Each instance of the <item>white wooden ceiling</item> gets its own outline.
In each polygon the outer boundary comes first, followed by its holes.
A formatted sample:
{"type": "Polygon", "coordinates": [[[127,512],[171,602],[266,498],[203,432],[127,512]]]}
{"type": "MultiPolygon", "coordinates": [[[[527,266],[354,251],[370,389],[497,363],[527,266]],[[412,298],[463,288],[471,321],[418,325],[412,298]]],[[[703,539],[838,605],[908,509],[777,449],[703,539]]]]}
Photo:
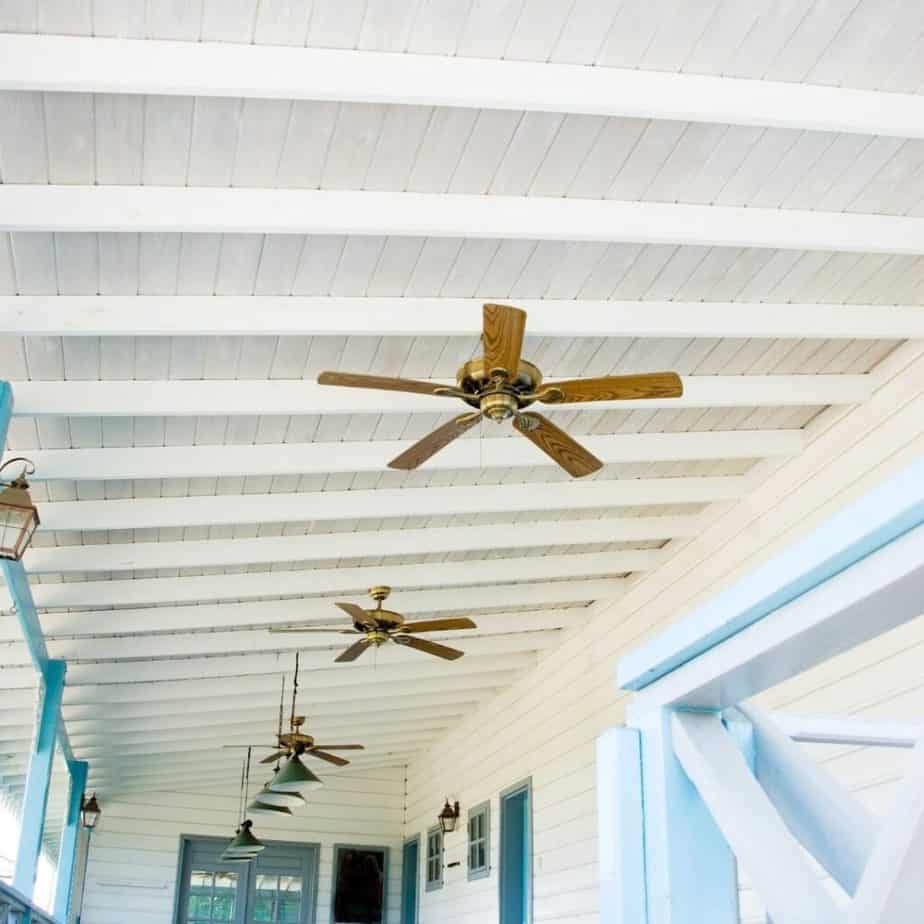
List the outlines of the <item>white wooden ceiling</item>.
{"type": "MultiPolygon", "coordinates": [[[[43,525],[27,558],[50,655],[68,660],[64,721],[76,757],[90,760],[90,785],[103,792],[165,783],[209,754],[230,781],[239,772],[238,753],[217,748],[273,737],[280,676],[302,649],[304,706],[317,736],[365,742],[357,765],[404,763],[557,646],[599,600],[612,598],[704,529],[722,506],[746,498],[771,466],[803,449],[806,428],[829,408],[863,401],[876,385],[877,366],[905,338],[924,335],[924,148],[919,121],[908,120],[905,134],[872,134],[865,109],[843,131],[821,130],[795,105],[790,121],[726,124],[718,116],[651,118],[506,107],[490,108],[282,98],[212,94],[204,67],[195,90],[152,93],[82,77],[76,58],[71,92],[49,91],[42,75],[0,75],[0,376],[13,382],[17,405],[8,448],[33,457],[43,525]],[[414,474],[392,472],[383,463],[447,417],[447,405],[402,395],[340,394],[311,384],[322,368],[447,380],[478,348],[480,299],[528,303],[533,324],[525,352],[550,377],[675,369],[687,378],[682,401],[549,412],[608,463],[597,476],[575,483],[507,430],[485,424],[414,474]],[[267,626],[336,619],[333,598],[360,600],[366,586],[384,581],[395,586],[394,607],[408,614],[474,614],[480,628],[455,638],[467,656],[453,665],[390,647],[353,665],[333,666],[336,639],[268,635],[267,626]],[[652,213],[638,241],[605,216],[591,235],[556,233],[557,210],[524,227],[459,217],[471,200],[568,208],[577,201],[704,206],[702,226],[678,223],[681,212],[652,213]],[[241,231],[232,189],[363,191],[348,208],[377,213],[375,233],[355,233],[346,216],[318,234],[310,215],[241,231]],[[413,234],[399,198],[367,198],[400,193],[434,195],[449,217],[413,234]]],[[[911,0],[814,2],[519,0],[208,0],[179,4],[165,0],[15,0],[2,5],[0,32],[106,37],[194,42],[287,45],[570,64],[788,82],[797,104],[802,84],[915,94],[924,86],[924,6],[911,0]]],[[[15,795],[23,781],[36,681],[16,622],[0,616],[0,726],[3,786],[15,795]]],[[[265,216],[277,200],[254,199],[265,216]]]]}

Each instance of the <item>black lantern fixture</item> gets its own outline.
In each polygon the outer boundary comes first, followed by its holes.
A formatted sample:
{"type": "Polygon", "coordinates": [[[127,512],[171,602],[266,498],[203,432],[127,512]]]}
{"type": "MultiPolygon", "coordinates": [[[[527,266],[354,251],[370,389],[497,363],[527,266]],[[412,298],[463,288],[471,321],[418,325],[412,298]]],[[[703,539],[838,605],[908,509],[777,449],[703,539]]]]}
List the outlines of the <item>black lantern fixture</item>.
{"type": "Polygon", "coordinates": [[[447,797],[443,808],[438,815],[438,819],[441,831],[444,835],[453,832],[456,828],[457,822],[460,816],[460,808],[458,800],[451,805],[447,797]]]}
{"type": "Polygon", "coordinates": [[[18,457],[9,460],[0,467],[0,473],[8,466],[20,462],[23,467],[22,472],[10,482],[0,479],[0,549],[0,558],[18,561],[22,559],[40,522],[37,510],[29,494],[26,476],[35,472],[34,464],[28,459],[18,457]]]}
{"type": "Polygon", "coordinates": [[[81,808],[81,819],[83,827],[91,832],[97,825],[101,812],[95,793],[88,799],[84,798],[81,808]]]}

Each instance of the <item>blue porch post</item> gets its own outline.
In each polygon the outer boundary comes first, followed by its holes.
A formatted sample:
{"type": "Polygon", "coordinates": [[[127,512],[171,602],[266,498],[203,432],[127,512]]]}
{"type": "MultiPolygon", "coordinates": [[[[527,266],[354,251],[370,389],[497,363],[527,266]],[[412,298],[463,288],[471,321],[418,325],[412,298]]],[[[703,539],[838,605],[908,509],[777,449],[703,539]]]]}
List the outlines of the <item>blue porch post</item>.
{"type": "Polygon", "coordinates": [[[65,666],[64,661],[52,660],[47,663],[41,709],[34,748],[30,761],[22,809],[22,824],[14,874],[13,886],[30,900],[33,894],[38,861],[41,849],[45,817],[64,686],[65,666]]]}
{"type": "Polygon", "coordinates": [[[695,787],[682,768],[674,752],[671,733],[671,709],[660,709],[647,715],[637,723],[641,740],[641,800],[644,810],[645,871],[647,899],[647,924],[739,924],[736,865],[732,852],[695,787]]]}
{"type": "Polygon", "coordinates": [[[61,922],[67,922],[73,883],[81,819],[81,812],[87,779],[88,763],[81,761],[74,761],[69,764],[70,776],[70,789],[66,821],[62,834],[60,846],[54,900],[54,917],[61,922]]]}

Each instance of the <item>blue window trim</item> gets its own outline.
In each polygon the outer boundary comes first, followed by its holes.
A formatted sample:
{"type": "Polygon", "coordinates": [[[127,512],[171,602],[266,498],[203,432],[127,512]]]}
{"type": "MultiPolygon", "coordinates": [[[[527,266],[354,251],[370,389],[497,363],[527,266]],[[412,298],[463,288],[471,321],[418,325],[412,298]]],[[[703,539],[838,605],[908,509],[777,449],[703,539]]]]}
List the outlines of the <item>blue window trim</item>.
{"type": "Polygon", "coordinates": [[[444,882],[444,836],[439,826],[434,826],[427,830],[425,844],[426,844],[425,855],[425,892],[431,892],[442,889],[444,882]],[[430,879],[430,865],[431,861],[430,846],[430,840],[433,835],[437,835],[439,846],[438,850],[439,868],[439,878],[434,880],[430,879]]]}
{"type": "Polygon", "coordinates": [[[491,853],[490,803],[486,801],[471,808],[468,813],[467,838],[467,856],[468,880],[472,881],[489,877],[491,872],[491,864],[490,859],[491,853]],[[485,862],[483,866],[477,867],[471,867],[471,853],[472,841],[470,831],[470,825],[473,818],[483,816],[483,836],[485,856],[485,862]]]}

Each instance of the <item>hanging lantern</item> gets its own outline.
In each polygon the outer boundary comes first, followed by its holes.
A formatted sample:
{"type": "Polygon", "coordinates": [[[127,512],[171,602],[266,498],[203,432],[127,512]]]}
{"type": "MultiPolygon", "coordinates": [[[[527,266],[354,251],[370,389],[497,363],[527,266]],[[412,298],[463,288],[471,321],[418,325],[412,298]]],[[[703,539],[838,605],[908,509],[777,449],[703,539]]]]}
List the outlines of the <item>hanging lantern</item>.
{"type": "Polygon", "coordinates": [[[438,815],[439,827],[444,835],[454,831],[460,814],[460,808],[458,800],[451,805],[447,797],[443,808],[438,815]]]}
{"type": "MultiPolygon", "coordinates": [[[[273,791],[268,783],[264,787],[257,795],[254,801],[266,805],[295,809],[307,805],[306,800],[298,792],[290,791],[273,791]]],[[[280,771],[277,766],[277,773],[280,771]]]]}
{"type": "Polygon", "coordinates": [[[98,804],[95,793],[88,799],[84,799],[81,809],[81,820],[84,828],[92,831],[96,826],[101,814],[101,810],[98,804]]]}
{"type": "Polygon", "coordinates": [[[0,481],[0,485],[3,489],[0,493],[0,558],[20,561],[25,553],[40,522],[38,512],[28,491],[29,486],[25,476],[34,473],[35,468],[32,462],[24,458],[19,457],[9,460],[0,468],[0,472],[9,465],[16,463],[23,463],[23,472],[10,482],[0,481]]]}
{"type": "Polygon", "coordinates": [[[268,785],[270,790],[277,792],[290,793],[308,789],[312,789],[322,786],[322,781],[302,763],[297,753],[290,757],[275,775],[268,785]]]}

